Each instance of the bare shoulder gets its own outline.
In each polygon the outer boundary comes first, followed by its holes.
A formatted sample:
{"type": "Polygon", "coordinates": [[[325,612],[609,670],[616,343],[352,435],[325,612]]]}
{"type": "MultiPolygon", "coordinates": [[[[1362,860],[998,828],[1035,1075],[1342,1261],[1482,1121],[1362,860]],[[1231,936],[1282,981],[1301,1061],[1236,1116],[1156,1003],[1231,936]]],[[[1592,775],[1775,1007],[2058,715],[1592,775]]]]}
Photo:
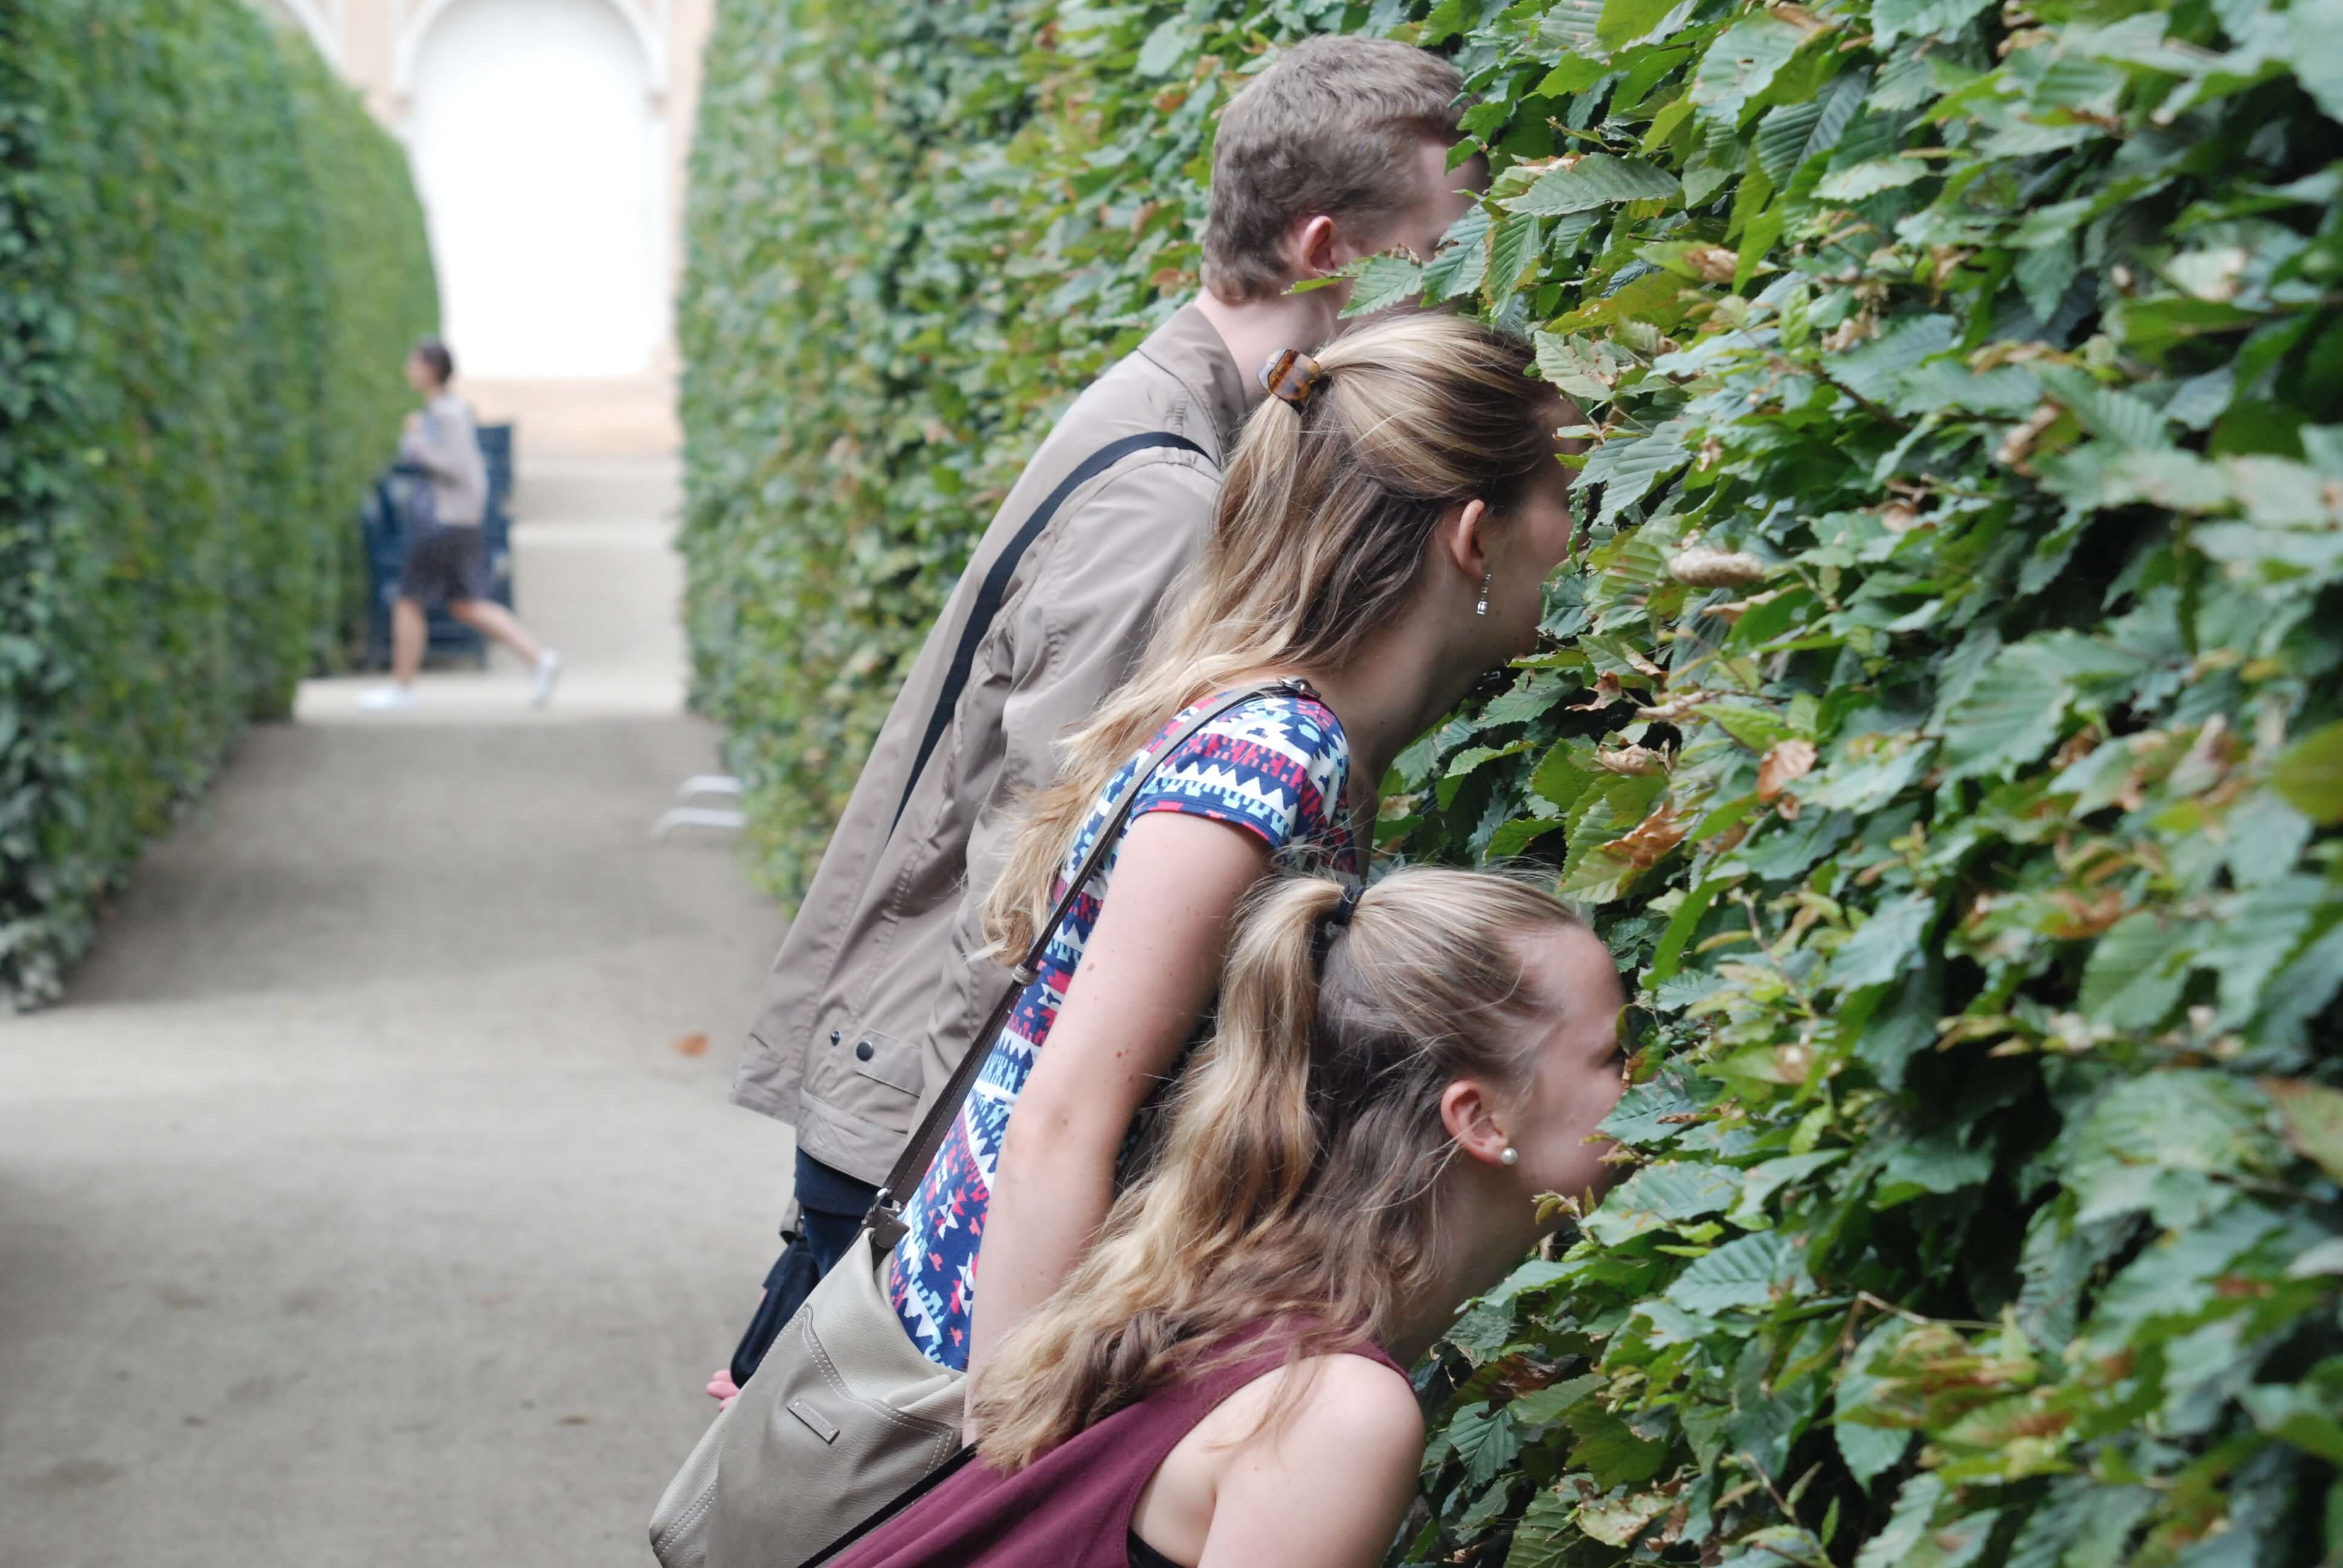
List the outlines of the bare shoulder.
{"type": "Polygon", "coordinates": [[[1413,1476],[1423,1444],[1424,1425],[1415,1393],[1404,1375],[1364,1355],[1337,1353],[1312,1358],[1304,1365],[1310,1376],[1292,1415],[1291,1429],[1313,1447],[1333,1437],[1355,1462],[1363,1459],[1396,1456],[1413,1476]]]}
{"type": "Polygon", "coordinates": [[[1423,1422],[1411,1387],[1402,1375],[1365,1357],[1343,1354],[1314,1358],[1293,1370],[1307,1382],[1291,1392],[1292,1404],[1226,1458],[1215,1489],[1201,1568],[1231,1568],[1273,1562],[1293,1568],[1368,1568],[1381,1559],[1416,1490],[1423,1442],[1423,1422]]]}
{"type": "Polygon", "coordinates": [[[1353,1466],[1368,1452],[1398,1455],[1413,1476],[1423,1442],[1423,1422],[1413,1391],[1404,1376],[1367,1357],[1345,1352],[1306,1358],[1292,1365],[1263,1372],[1227,1399],[1200,1423],[1190,1449],[1250,1463],[1286,1466],[1316,1452],[1340,1452],[1353,1466]]]}

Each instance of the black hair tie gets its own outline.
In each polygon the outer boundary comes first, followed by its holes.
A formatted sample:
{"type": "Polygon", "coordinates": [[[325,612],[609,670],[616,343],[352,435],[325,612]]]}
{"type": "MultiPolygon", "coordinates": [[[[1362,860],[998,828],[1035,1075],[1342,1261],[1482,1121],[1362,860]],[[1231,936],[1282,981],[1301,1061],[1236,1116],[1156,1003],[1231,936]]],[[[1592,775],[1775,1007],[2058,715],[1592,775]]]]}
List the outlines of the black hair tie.
{"type": "Polygon", "coordinates": [[[1353,884],[1345,887],[1336,905],[1322,919],[1315,934],[1312,953],[1313,967],[1322,973],[1327,955],[1335,938],[1350,926],[1365,890],[1364,884],[1353,884]]]}

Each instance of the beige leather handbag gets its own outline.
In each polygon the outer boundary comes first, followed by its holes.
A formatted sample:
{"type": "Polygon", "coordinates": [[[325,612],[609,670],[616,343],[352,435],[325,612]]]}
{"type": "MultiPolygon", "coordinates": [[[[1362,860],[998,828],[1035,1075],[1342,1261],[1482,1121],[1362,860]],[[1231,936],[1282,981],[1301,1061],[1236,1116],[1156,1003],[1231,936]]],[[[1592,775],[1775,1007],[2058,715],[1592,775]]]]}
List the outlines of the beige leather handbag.
{"type": "Polygon", "coordinates": [[[661,1497],[649,1525],[652,1548],[663,1568],[803,1568],[942,1467],[959,1450],[964,1375],[931,1362],[911,1342],[885,1292],[880,1271],[902,1233],[901,1200],[921,1180],[1018,999],[1036,974],[1052,937],[1120,838],[1138,797],[1160,760],[1222,714],[1261,697],[1308,690],[1299,681],[1286,681],[1234,693],[1199,713],[1169,737],[1134,777],[1012,977],[1011,985],[899,1158],[852,1247],[788,1323],[737,1401],[717,1417],[661,1497]]]}

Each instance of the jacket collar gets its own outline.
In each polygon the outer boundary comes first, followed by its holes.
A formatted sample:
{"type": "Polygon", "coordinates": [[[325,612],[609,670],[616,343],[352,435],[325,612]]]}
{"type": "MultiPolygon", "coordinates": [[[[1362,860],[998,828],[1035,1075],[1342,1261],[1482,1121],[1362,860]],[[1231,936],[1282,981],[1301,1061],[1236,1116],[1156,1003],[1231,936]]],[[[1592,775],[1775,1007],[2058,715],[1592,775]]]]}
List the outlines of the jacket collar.
{"type": "Polygon", "coordinates": [[[1232,449],[1247,415],[1265,396],[1239,369],[1212,324],[1192,302],[1183,307],[1138,347],[1137,352],[1175,378],[1211,416],[1224,455],[1232,449]]]}

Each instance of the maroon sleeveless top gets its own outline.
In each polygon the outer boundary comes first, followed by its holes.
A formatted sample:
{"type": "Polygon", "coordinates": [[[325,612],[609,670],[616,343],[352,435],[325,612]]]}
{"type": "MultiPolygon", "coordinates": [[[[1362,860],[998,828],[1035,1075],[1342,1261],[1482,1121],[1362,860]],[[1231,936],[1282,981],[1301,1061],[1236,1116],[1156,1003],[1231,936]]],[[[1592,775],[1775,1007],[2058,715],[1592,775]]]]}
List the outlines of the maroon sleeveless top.
{"type": "MultiPolygon", "coordinates": [[[[1212,1410],[1251,1381],[1280,1367],[1286,1357],[1283,1343],[1178,1382],[1090,1426],[1015,1473],[1005,1476],[979,1459],[968,1462],[915,1503],[835,1559],[830,1568],[1128,1568],[1132,1514],[1144,1487],[1175,1446],[1212,1410]]],[[[1381,1348],[1364,1344],[1353,1351],[1406,1375],[1381,1348]]]]}

